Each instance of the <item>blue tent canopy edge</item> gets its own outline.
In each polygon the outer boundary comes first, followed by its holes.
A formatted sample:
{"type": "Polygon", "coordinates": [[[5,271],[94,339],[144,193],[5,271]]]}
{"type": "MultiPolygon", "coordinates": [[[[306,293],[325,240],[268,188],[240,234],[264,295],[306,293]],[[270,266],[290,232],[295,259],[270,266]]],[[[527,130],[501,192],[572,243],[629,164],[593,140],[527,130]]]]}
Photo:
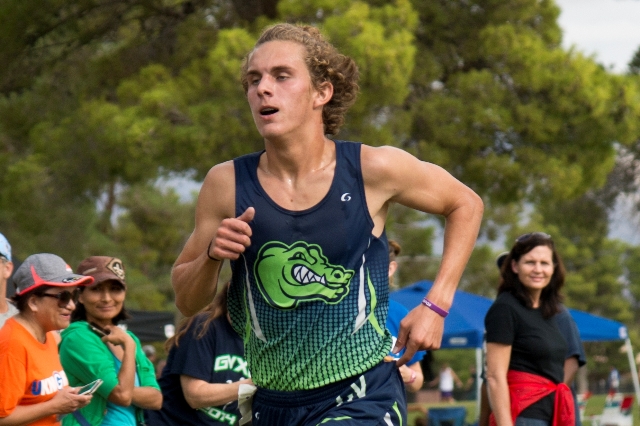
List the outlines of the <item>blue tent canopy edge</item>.
{"type": "MultiPolygon", "coordinates": [[[[441,348],[477,348],[482,347],[484,331],[484,316],[492,303],[492,299],[457,290],[454,297],[454,302],[445,321],[445,328],[441,348]]],[[[402,304],[410,310],[418,306],[431,287],[434,282],[427,280],[421,280],[411,285],[390,293],[390,298],[402,304]]]]}
{"type": "MultiPolygon", "coordinates": [[[[484,318],[493,300],[486,297],[465,292],[457,289],[449,314],[445,320],[443,340],[441,345],[441,349],[462,348],[482,348],[484,331],[484,318]]],[[[568,310],[576,322],[582,341],[611,341],[624,340],[628,337],[626,326],[619,322],[574,309],[568,310]]],[[[402,304],[410,310],[418,306],[433,284],[431,280],[422,280],[413,284],[390,293],[390,298],[402,304]]]]}

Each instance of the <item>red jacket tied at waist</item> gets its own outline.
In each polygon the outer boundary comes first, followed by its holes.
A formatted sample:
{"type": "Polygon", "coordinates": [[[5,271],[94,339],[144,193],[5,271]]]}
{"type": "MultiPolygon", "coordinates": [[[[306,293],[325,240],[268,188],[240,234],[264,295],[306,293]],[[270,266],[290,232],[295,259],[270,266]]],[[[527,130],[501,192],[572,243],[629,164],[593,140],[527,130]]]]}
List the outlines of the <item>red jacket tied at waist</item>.
{"type": "MultiPolygon", "coordinates": [[[[554,412],[552,426],[566,426],[575,424],[575,410],[573,396],[569,387],[565,383],[556,384],[550,380],[538,375],[512,370],[508,370],[507,377],[511,402],[511,413],[513,422],[524,409],[546,396],[555,391],[554,412]]],[[[490,416],[490,426],[497,426],[493,412],[490,416]]]]}

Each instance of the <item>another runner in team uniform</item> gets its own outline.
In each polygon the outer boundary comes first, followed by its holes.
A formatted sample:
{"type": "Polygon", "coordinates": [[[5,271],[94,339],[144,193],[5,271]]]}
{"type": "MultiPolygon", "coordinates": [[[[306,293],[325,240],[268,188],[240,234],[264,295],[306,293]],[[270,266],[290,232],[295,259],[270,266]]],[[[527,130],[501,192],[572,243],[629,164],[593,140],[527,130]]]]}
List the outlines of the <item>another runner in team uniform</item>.
{"type": "Polygon", "coordinates": [[[385,326],[388,298],[388,247],[384,227],[389,205],[394,202],[446,217],[444,252],[441,267],[425,303],[410,312],[403,322],[394,352],[407,348],[397,365],[402,365],[419,350],[439,348],[445,316],[477,236],[483,208],[479,196],[442,169],[392,147],[374,148],[356,143],[329,140],[325,134],[336,134],[357,92],[357,68],[351,59],[339,54],[314,28],[282,24],[266,29],[243,66],[243,82],[256,125],[265,142],[265,151],[214,166],[205,180],[198,199],[195,229],[174,266],[172,277],[178,308],[187,316],[195,313],[214,296],[219,270],[223,259],[232,259],[233,276],[229,304],[233,326],[242,334],[253,381],[258,387],[253,406],[253,425],[355,425],[406,424],[404,388],[396,364],[382,362],[393,342],[385,326]]]}

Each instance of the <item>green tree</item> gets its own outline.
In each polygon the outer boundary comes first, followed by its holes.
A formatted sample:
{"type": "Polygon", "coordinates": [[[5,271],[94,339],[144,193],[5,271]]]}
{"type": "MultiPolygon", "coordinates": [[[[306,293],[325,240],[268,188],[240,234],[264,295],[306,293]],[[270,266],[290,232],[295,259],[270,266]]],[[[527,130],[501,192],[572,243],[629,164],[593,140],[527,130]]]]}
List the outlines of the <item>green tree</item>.
{"type": "MultiPolygon", "coordinates": [[[[405,148],[423,160],[440,164],[474,189],[485,199],[486,213],[479,241],[460,285],[462,289],[493,296],[498,282],[494,257],[520,233],[539,228],[552,234],[568,266],[567,304],[627,321],[638,316],[634,247],[607,239],[607,221],[618,194],[637,191],[640,92],[632,61],[629,75],[614,75],[580,52],[562,50],[557,6],[550,0],[411,1],[283,0],[158,0],[56,2],[6,0],[0,7],[0,58],[5,65],[0,71],[0,224],[21,256],[37,251],[55,251],[72,263],[98,251],[122,256],[138,289],[157,288],[153,298],[132,298],[137,305],[163,306],[170,301],[169,270],[182,242],[192,228],[193,205],[181,202],[173,192],[157,189],[157,179],[179,173],[201,181],[212,165],[262,147],[238,79],[241,62],[264,26],[282,20],[315,24],[343,51],[355,58],[361,69],[361,94],[339,137],[375,145],[388,144],[405,148]]],[[[393,208],[387,232],[404,246],[400,283],[434,277],[438,262],[436,242],[442,223],[426,215],[393,208]]]]}
{"type": "Polygon", "coordinates": [[[173,309],[173,292],[170,281],[170,270],[172,265],[190,234],[194,226],[193,212],[195,207],[193,202],[183,203],[173,188],[160,189],[151,185],[137,185],[127,189],[121,198],[120,208],[124,209],[124,213],[118,217],[113,237],[120,253],[127,265],[132,265],[128,268],[129,298],[137,305],[149,309],[173,309]]]}

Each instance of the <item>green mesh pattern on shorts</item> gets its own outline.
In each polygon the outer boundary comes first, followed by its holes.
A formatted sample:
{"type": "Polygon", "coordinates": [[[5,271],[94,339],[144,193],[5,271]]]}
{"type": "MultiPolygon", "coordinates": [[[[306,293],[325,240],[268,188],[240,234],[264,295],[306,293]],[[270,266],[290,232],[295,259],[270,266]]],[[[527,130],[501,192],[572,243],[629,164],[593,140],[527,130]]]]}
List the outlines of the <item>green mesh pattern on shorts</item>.
{"type": "Polygon", "coordinates": [[[361,276],[360,271],[356,271],[349,284],[349,293],[337,304],[328,304],[322,301],[307,301],[298,304],[296,308],[284,310],[272,307],[265,300],[257,287],[253,273],[247,275],[244,263],[235,262],[233,284],[229,291],[229,309],[234,327],[245,339],[245,352],[254,383],[261,387],[283,391],[292,391],[316,388],[360,374],[376,365],[387,355],[391,348],[392,338],[384,326],[388,309],[388,291],[387,266],[383,261],[378,264],[366,263],[365,270],[364,293],[366,300],[365,318],[371,313],[371,300],[375,298],[376,304],[373,312],[376,322],[370,318],[355,332],[361,276]],[[250,281],[250,287],[259,327],[266,341],[258,338],[256,324],[252,323],[246,283],[246,276],[250,281]],[[378,330],[373,326],[377,322],[378,330]]]}

